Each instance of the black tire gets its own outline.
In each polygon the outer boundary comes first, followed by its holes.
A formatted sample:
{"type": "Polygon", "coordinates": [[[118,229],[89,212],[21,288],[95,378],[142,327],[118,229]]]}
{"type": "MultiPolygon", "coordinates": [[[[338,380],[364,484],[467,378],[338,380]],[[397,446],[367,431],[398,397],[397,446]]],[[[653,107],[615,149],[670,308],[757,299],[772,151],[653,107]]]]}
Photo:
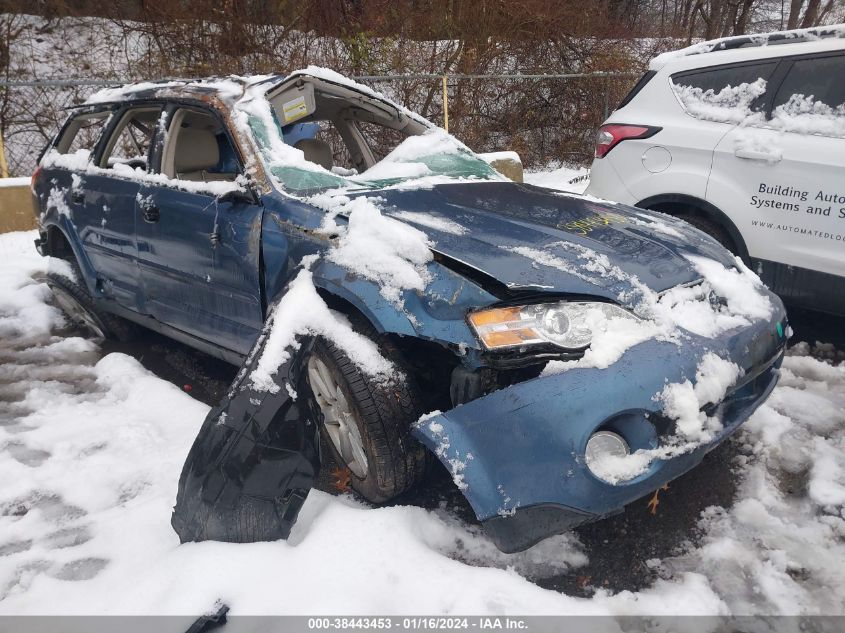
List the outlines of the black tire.
{"type": "Polygon", "coordinates": [[[72,323],[84,328],[96,338],[111,340],[128,341],[135,337],[137,329],[135,325],[117,316],[103,311],[97,308],[87,288],[82,280],[81,272],[74,261],[69,262],[73,269],[74,278],[62,273],[50,272],[46,275],[46,282],[53,292],[58,306],[72,323]]]}
{"type": "Polygon", "coordinates": [[[386,383],[379,383],[367,377],[342,350],[326,339],[320,338],[315,342],[312,354],[328,368],[349,404],[367,457],[366,475],[361,477],[352,472],[330,438],[323,414],[313,394],[309,404],[320,424],[322,463],[320,481],[337,492],[350,488],[371,503],[383,503],[408,490],[424,477],[426,462],[425,448],[410,436],[411,425],[424,413],[419,389],[410,374],[400,351],[388,341],[378,338],[374,330],[367,325],[355,322],[355,329],[378,343],[381,354],[397,367],[396,377],[386,383]]]}
{"type": "Polygon", "coordinates": [[[676,217],[687,222],[713,238],[725,248],[730,251],[735,255],[739,254],[736,245],[728,232],[724,227],[709,219],[698,215],[688,214],[677,214],[676,217]]]}

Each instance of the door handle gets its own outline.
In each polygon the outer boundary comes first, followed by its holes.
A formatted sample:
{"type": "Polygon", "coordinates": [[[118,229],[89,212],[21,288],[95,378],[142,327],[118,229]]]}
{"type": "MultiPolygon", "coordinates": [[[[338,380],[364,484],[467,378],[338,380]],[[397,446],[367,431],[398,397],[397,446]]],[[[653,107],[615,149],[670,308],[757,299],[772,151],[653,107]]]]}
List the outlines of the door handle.
{"type": "Polygon", "coordinates": [[[782,157],[780,153],[773,153],[760,151],[741,149],[737,149],[734,153],[737,158],[744,159],[765,161],[771,163],[775,163],[781,161],[782,157]]]}
{"type": "Polygon", "coordinates": [[[71,199],[74,204],[83,204],[85,200],[84,192],[77,191],[73,191],[71,195],[71,199]]]}
{"type": "Polygon", "coordinates": [[[157,223],[160,219],[160,209],[156,206],[149,206],[144,209],[143,214],[143,218],[145,222],[150,223],[157,223]]]}

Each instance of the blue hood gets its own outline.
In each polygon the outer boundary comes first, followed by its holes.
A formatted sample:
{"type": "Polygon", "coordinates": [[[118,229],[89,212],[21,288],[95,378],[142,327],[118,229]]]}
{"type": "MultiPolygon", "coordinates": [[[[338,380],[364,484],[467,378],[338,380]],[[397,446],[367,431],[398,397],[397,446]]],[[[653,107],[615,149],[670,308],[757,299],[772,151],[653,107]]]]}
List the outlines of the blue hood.
{"type": "Polygon", "coordinates": [[[385,201],[380,207],[387,214],[402,212],[401,220],[425,232],[434,244],[433,251],[478,271],[515,291],[521,290],[598,296],[613,300],[634,287],[624,276],[607,272],[614,267],[637,278],[651,290],[659,292],[700,279],[700,275],[684,255],[705,256],[729,266],[734,264],[733,256],[710,237],[687,224],[665,215],[626,206],[523,184],[499,182],[439,184],[429,189],[380,191],[377,195],[385,201]],[[427,215],[454,221],[467,230],[461,234],[426,226],[427,215]],[[532,257],[517,253],[521,249],[530,249],[550,256],[546,265],[532,257]],[[422,215],[417,223],[412,216],[417,213],[422,215]]]}

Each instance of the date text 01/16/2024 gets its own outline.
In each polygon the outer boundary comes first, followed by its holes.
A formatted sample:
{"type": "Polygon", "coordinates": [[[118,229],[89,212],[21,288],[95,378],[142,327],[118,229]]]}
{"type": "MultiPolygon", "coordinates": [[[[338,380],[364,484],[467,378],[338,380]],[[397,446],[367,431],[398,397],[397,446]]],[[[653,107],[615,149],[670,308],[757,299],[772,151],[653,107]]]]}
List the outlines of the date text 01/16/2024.
{"type": "Polygon", "coordinates": [[[321,617],[308,619],[308,630],[315,630],[423,630],[527,630],[528,626],[526,621],[521,618],[505,617],[400,617],[321,617]]]}

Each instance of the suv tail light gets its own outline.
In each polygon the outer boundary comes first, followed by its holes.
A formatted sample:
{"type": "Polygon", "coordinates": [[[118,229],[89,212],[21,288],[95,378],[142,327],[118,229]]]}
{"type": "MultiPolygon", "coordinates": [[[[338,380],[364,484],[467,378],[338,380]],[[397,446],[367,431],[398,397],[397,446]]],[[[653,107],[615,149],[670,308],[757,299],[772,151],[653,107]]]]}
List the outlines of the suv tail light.
{"type": "Polygon", "coordinates": [[[35,194],[35,188],[36,182],[42,170],[42,166],[38,165],[32,175],[31,180],[31,191],[35,194]]]}
{"type": "Polygon", "coordinates": [[[600,127],[597,134],[595,149],[595,158],[602,158],[608,154],[614,147],[622,141],[628,139],[640,139],[647,138],[652,136],[663,128],[658,127],[638,125],[618,124],[607,124],[600,127]]]}

